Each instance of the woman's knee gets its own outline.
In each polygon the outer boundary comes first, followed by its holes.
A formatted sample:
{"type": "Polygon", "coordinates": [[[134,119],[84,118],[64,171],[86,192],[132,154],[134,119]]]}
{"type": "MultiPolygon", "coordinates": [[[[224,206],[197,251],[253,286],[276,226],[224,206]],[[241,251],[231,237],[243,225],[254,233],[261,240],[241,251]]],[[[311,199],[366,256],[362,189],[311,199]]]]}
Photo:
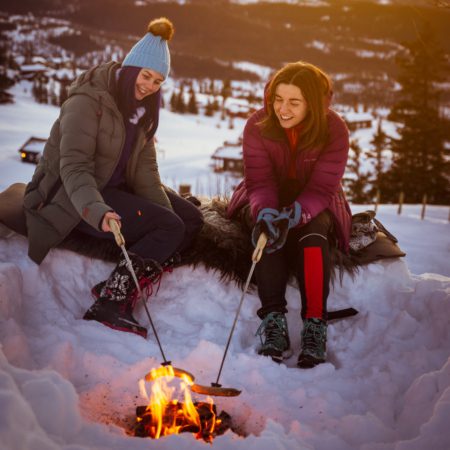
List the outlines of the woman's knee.
{"type": "Polygon", "coordinates": [[[147,215],[149,217],[146,234],[152,234],[156,232],[167,239],[172,239],[178,241],[182,239],[186,231],[186,226],[182,219],[174,212],[165,208],[162,208],[155,213],[147,215]]]}
{"type": "Polygon", "coordinates": [[[173,207],[175,214],[179,216],[182,220],[186,226],[187,230],[198,231],[200,230],[204,222],[203,214],[199,208],[191,202],[175,194],[169,192],[168,195],[173,207]]]}
{"type": "Polygon", "coordinates": [[[302,246],[317,245],[322,245],[327,242],[333,228],[333,224],[331,216],[329,212],[325,210],[317,216],[309,223],[294,232],[298,244],[302,246]]]}
{"type": "Polygon", "coordinates": [[[186,230],[186,225],[182,219],[179,216],[172,212],[171,214],[167,216],[165,221],[163,225],[165,229],[169,231],[175,236],[179,237],[179,239],[182,239],[185,234],[186,230]]]}
{"type": "MultiPolygon", "coordinates": [[[[189,203],[189,208],[185,208],[179,215],[180,218],[183,222],[185,226],[186,234],[190,236],[194,236],[200,231],[203,226],[204,222],[204,218],[202,213],[200,209],[193,205],[189,203]]],[[[175,212],[177,215],[180,211],[175,210],[175,212]]]]}

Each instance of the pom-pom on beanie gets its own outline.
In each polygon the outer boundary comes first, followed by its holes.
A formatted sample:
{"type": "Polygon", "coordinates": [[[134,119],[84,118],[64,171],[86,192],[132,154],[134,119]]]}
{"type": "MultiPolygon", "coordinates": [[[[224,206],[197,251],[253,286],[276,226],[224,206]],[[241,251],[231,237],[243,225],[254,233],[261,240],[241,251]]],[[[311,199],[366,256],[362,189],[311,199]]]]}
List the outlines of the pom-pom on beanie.
{"type": "Polygon", "coordinates": [[[174,33],[174,27],[170,20],[163,17],[151,21],[148,26],[146,35],[134,45],[123,61],[122,66],[131,66],[152,69],[159,73],[166,79],[170,70],[170,54],[168,46],[168,42],[172,37],[174,33]]]}

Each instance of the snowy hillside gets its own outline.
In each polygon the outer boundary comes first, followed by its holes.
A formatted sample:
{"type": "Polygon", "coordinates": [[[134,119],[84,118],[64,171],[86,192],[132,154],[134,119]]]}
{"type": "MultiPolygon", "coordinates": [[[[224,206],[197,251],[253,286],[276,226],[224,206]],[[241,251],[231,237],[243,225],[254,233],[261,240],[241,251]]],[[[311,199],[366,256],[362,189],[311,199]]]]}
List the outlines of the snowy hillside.
{"type": "MultiPolygon", "coordinates": [[[[408,205],[399,217],[394,205],[381,205],[377,218],[399,239],[400,246],[407,254],[406,258],[373,264],[361,270],[354,280],[345,275],[342,285],[336,284],[329,297],[329,310],[351,306],[361,311],[358,316],[329,324],[328,362],[309,371],[295,368],[300,338],[300,302],[297,287],[288,287],[290,337],[296,353],[284,366],[257,355],[258,299],[254,292],[247,294],[220,381],[243,392],[236,398],[215,398],[218,412],[224,410],[231,415],[236,434],[230,431],[214,440],[212,447],[221,450],[238,449],[395,450],[450,449],[450,284],[450,227],[447,207],[429,207],[424,221],[420,220],[420,206],[408,205]]],[[[0,239],[0,450],[132,450],[153,448],[182,450],[208,448],[189,433],[153,441],[130,436],[136,406],[147,403],[141,396],[137,382],[152,368],[160,366],[161,358],[151,330],[147,340],[80,319],[91,304],[90,287],[107,276],[113,265],[60,250],[53,250],[39,267],[27,257],[27,241],[18,235],[0,239]]],[[[164,275],[158,295],[150,297],[149,306],[165,352],[174,365],[194,373],[197,383],[208,385],[215,380],[241,292],[235,285],[220,282],[216,274],[184,266],[164,275]]],[[[180,116],[163,110],[158,134],[162,175],[167,181],[199,183],[206,187],[218,183],[207,166],[211,154],[226,139],[236,139],[242,128],[242,123],[229,130],[225,125],[217,129],[218,118],[180,116]]],[[[15,181],[28,182],[35,167],[19,161],[16,149],[32,134],[45,137],[58,111],[55,107],[32,104],[22,87],[15,92],[16,105],[0,105],[0,190],[15,181]]],[[[147,325],[146,315],[141,307],[136,314],[140,322],[147,325]]],[[[353,207],[354,212],[367,208],[361,205],[353,207]]],[[[205,399],[194,393],[194,399],[205,399]]]]}

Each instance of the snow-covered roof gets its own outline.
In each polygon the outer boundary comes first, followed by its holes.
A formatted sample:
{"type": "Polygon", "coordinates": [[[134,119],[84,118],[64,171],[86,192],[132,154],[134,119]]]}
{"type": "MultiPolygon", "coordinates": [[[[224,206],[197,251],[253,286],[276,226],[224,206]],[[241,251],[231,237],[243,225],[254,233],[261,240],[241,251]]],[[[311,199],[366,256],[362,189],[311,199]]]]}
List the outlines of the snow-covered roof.
{"type": "Polygon", "coordinates": [[[47,61],[46,60],[44,57],[40,56],[33,56],[32,59],[32,63],[35,64],[43,64],[45,65],[47,61]]]}
{"type": "Polygon", "coordinates": [[[48,73],[52,76],[56,77],[60,79],[64,79],[65,78],[70,80],[74,79],[74,72],[72,69],[62,68],[63,69],[52,70],[48,73]]]}
{"type": "Polygon", "coordinates": [[[224,146],[219,148],[214,152],[214,153],[212,157],[214,159],[236,159],[241,160],[243,152],[242,151],[242,147],[240,146],[224,146]]]}
{"type": "Polygon", "coordinates": [[[44,149],[46,142],[46,140],[41,138],[30,138],[30,139],[22,148],[23,150],[37,152],[42,152],[44,149]]]}
{"type": "Polygon", "coordinates": [[[21,66],[20,70],[23,72],[30,72],[47,71],[48,69],[48,67],[46,65],[38,63],[39,64],[26,64],[21,66]]]}

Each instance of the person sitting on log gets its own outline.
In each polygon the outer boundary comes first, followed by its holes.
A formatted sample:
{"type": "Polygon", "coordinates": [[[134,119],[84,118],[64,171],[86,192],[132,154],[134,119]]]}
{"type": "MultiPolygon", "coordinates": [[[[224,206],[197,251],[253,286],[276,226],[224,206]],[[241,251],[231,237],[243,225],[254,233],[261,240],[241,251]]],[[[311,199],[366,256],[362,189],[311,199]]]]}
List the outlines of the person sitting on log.
{"type": "Polygon", "coordinates": [[[352,216],[341,185],[349,150],[349,134],[343,119],[329,107],[332,95],[332,86],[329,78],[319,67],[303,62],[294,62],[286,65],[273,76],[266,88],[263,108],[255,112],[247,121],[243,137],[244,178],[233,194],[228,209],[228,217],[233,218],[241,215],[252,228],[252,238],[254,245],[263,231],[268,236],[268,242],[263,255],[255,270],[256,280],[261,306],[257,312],[262,322],[257,333],[261,336],[262,346],[259,352],[278,362],[292,354],[286,317],[287,307],[285,293],[291,267],[296,275],[301,295],[301,316],[303,320],[300,352],[297,365],[301,368],[309,368],[326,361],[327,305],[330,283],[330,247],[337,245],[344,252],[348,252],[352,216]]]}
{"type": "MultiPolygon", "coordinates": [[[[114,240],[109,224],[111,220],[117,221],[129,248],[132,265],[142,287],[154,282],[164,270],[173,264],[177,254],[189,246],[203,224],[202,213],[193,204],[162,186],[156,159],[154,136],[158,126],[161,97],[161,86],[167,78],[170,68],[170,55],[168,45],[174,31],[173,24],[165,17],[150,22],[147,32],[133,47],[121,64],[112,61],[92,68],[78,77],[70,87],[68,98],[62,105],[59,118],[55,121],[41,158],[30,183],[26,187],[23,203],[26,219],[30,258],[40,265],[50,249],[59,245],[74,229],[100,240],[114,240]]],[[[132,315],[137,299],[138,293],[125,259],[121,258],[107,280],[94,287],[95,302],[83,317],[87,320],[94,320],[116,329],[136,333],[145,337],[147,332],[132,315]]]]}

